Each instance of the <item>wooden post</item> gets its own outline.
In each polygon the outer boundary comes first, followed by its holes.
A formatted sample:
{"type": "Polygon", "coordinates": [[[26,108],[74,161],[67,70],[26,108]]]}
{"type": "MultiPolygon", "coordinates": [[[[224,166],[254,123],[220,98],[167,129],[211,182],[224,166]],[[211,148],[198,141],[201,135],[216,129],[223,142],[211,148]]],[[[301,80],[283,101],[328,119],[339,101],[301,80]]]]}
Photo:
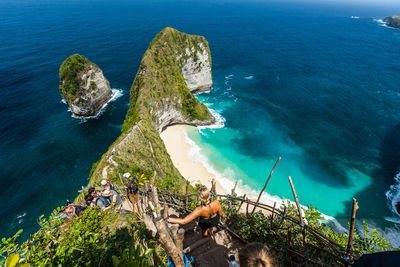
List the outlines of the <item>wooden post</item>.
{"type": "Polygon", "coordinates": [[[295,188],[292,181],[291,177],[289,175],[288,179],[291,186],[292,191],[294,196],[297,208],[299,214],[300,222],[302,228],[303,242],[305,246],[307,242],[306,238],[305,227],[304,227],[305,225],[303,220],[301,208],[299,203],[297,194],[296,193],[295,188]]]}
{"type": "Polygon", "coordinates": [[[217,195],[216,188],[216,181],[214,177],[211,182],[212,186],[211,187],[210,193],[214,194],[215,196],[217,195]]]}
{"type": "Polygon", "coordinates": [[[346,251],[346,256],[349,260],[351,255],[351,251],[352,245],[354,232],[355,226],[356,213],[359,208],[357,200],[354,198],[353,197],[353,202],[351,219],[350,223],[349,236],[348,243],[346,251]]]}
{"type": "Polygon", "coordinates": [[[246,210],[246,216],[248,216],[249,212],[249,204],[247,196],[246,198],[247,203],[246,210]]]}
{"type": "Polygon", "coordinates": [[[185,201],[184,205],[185,209],[186,209],[188,202],[188,198],[189,188],[190,184],[188,180],[187,182],[186,187],[185,197],[185,201]]]}
{"type": "Polygon", "coordinates": [[[238,208],[236,213],[239,213],[244,201],[246,198],[246,193],[242,198],[243,202],[242,200],[238,208]]]}
{"type": "Polygon", "coordinates": [[[238,183],[238,181],[236,181],[231,193],[232,197],[234,196],[234,193],[238,183]]]}
{"type": "Polygon", "coordinates": [[[236,181],[234,186],[231,192],[231,198],[229,199],[228,206],[228,210],[231,210],[232,205],[233,201],[232,197],[234,196],[234,193],[238,182],[236,181]]]}
{"type": "Polygon", "coordinates": [[[274,215],[276,206],[276,202],[274,202],[273,209],[273,210],[271,214],[271,228],[273,224],[274,215]]]}
{"type": "Polygon", "coordinates": [[[169,233],[168,234],[168,229],[167,225],[163,219],[162,218],[158,218],[153,220],[154,224],[156,227],[159,235],[158,239],[160,242],[164,247],[168,255],[170,255],[176,267],[183,267],[184,265],[183,259],[181,251],[178,250],[169,233]]]}
{"type": "Polygon", "coordinates": [[[268,178],[266,182],[257,199],[256,204],[253,209],[252,213],[250,214],[253,214],[255,210],[257,205],[259,202],[263,192],[264,192],[271,177],[276,167],[280,161],[281,159],[281,157],[279,157],[271,171],[268,178]]]}
{"type": "Polygon", "coordinates": [[[278,228],[279,230],[281,228],[286,218],[287,214],[287,208],[285,205],[284,209],[282,219],[280,224],[278,228]]]}

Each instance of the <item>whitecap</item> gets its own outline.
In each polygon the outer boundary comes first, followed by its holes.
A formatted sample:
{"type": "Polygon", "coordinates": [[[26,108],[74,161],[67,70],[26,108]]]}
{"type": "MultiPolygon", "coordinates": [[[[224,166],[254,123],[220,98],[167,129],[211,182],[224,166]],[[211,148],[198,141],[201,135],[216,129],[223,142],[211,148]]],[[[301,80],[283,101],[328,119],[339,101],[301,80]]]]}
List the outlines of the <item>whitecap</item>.
{"type": "Polygon", "coordinates": [[[21,214],[16,216],[15,219],[19,225],[20,224],[23,222],[26,215],[26,212],[24,212],[21,214]]]}
{"type": "Polygon", "coordinates": [[[360,19],[360,17],[356,16],[351,16],[352,19],[360,19]]]}
{"type": "Polygon", "coordinates": [[[228,74],[230,75],[226,75],[225,78],[227,80],[231,80],[232,79],[234,75],[232,74],[228,74]]]}
{"type": "Polygon", "coordinates": [[[249,76],[244,77],[244,79],[249,80],[251,80],[255,77],[251,75],[249,76]]]}
{"type": "MultiPolygon", "coordinates": [[[[202,131],[202,130],[207,129],[216,129],[223,128],[225,125],[225,119],[222,115],[218,113],[213,109],[209,108],[209,110],[214,118],[216,119],[216,122],[214,124],[206,126],[198,126],[197,128],[201,134],[205,134],[202,131]]],[[[206,106],[210,106],[208,105],[206,104],[206,106]]]]}
{"type": "Polygon", "coordinates": [[[381,25],[379,26],[387,27],[388,28],[392,28],[388,26],[387,25],[382,19],[372,19],[379,24],[381,25]]]}
{"type": "Polygon", "coordinates": [[[395,183],[392,185],[391,185],[389,189],[385,194],[388,201],[388,205],[393,214],[397,216],[400,216],[396,208],[396,204],[400,202],[400,172],[396,174],[395,178],[394,176],[395,183]]]}
{"type": "Polygon", "coordinates": [[[84,117],[80,116],[77,116],[72,112],[71,108],[68,108],[68,111],[72,113],[71,117],[75,119],[78,119],[82,121],[80,122],[85,122],[89,119],[96,119],[100,117],[104,112],[109,103],[113,102],[114,101],[123,95],[123,90],[121,89],[112,89],[112,96],[109,101],[105,103],[96,115],[92,116],[88,116],[84,117]]]}

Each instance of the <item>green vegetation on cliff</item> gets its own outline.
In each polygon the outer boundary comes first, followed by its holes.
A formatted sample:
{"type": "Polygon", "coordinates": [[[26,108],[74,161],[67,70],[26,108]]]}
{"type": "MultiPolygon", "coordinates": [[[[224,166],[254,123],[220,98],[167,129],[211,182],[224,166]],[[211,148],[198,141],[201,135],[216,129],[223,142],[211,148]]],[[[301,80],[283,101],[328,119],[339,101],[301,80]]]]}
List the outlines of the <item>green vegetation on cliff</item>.
{"type": "Polygon", "coordinates": [[[183,33],[168,27],[156,35],[143,57],[130,91],[130,107],[127,113],[122,129],[122,134],[110,147],[99,162],[94,165],[90,177],[90,185],[97,185],[102,178],[102,170],[109,164],[107,160],[114,150],[113,160],[117,163],[108,167],[109,178],[116,183],[120,183],[119,174],[126,171],[134,172],[151,173],[156,170],[158,174],[157,179],[157,186],[168,189],[174,188],[178,192],[184,190],[186,182],[179,172],[174,166],[171,160],[159,133],[166,126],[178,123],[182,124],[201,125],[214,123],[214,119],[206,106],[198,101],[189,90],[183,76],[182,71],[183,62],[189,57],[194,58],[198,50],[207,50],[210,56],[208,43],[204,37],[183,33]],[[165,114],[169,114],[168,119],[162,118],[165,114]]]}
{"type": "Polygon", "coordinates": [[[66,59],[62,64],[59,71],[60,84],[59,88],[63,97],[66,99],[73,99],[79,96],[80,92],[79,93],[79,88],[82,81],[78,78],[78,73],[86,71],[90,63],[96,66],[96,65],[88,60],[87,58],[83,56],[78,54],[74,54],[66,59]]]}
{"type": "Polygon", "coordinates": [[[203,121],[213,119],[206,106],[198,101],[190,92],[187,86],[182,73],[182,67],[183,61],[189,57],[195,57],[197,50],[204,49],[209,50],[209,45],[204,37],[182,33],[174,29],[167,27],[156,35],[142,59],[140,67],[130,91],[130,108],[127,113],[125,121],[121,130],[124,132],[131,128],[135,123],[142,119],[150,121],[154,123],[157,119],[157,115],[151,111],[158,110],[163,110],[166,102],[173,105],[185,115],[188,122],[198,120],[203,121]]]}

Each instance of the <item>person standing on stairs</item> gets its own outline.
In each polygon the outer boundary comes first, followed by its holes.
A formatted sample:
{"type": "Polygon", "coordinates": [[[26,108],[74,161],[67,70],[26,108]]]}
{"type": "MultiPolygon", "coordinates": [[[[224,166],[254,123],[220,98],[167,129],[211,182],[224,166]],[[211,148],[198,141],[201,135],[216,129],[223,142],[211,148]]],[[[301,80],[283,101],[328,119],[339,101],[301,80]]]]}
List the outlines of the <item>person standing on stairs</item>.
{"type": "Polygon", "coordinates": [[[190,222],[199,217],[198,225],[202,230],[202,236],[206,237],[213,234],[213,227],[217,226],[219,222],[220,218],[224,216],[220,203],[217,199],[211,202],[210,197],[210,192],[206,186],[201,186],[198,191],[199,198],[202,203],[202,205],[193,210],[191,213],[184,218],[170,218],[167,220],[171,223],[182,224],[186,224],[190,222]]]}

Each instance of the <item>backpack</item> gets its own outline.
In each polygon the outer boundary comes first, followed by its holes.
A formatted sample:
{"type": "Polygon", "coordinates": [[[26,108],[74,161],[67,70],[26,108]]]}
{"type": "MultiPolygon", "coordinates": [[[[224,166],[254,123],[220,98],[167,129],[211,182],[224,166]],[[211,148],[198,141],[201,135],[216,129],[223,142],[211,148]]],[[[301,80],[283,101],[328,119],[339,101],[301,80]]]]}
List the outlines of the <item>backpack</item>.
{"type": "Polygon", "coordinates": [[[127,187],[127,194],[136,194],[138,190],[138,180],[136,176],[133,176],[131,180],[128,182],[127,187]]]}
{"type": "Polygon", "coordinates": [[[117,199],[115,205],[119,205],[122,204],[122,200],[120,196],[116,190],[110,190],[112,193],[112,195],[108,197],[104,197],[111,203],[113,201],[113,197],[116,195],[117,195],[117,199]]]}
{"type": "Polygon", "coordinates": [[[95,202],[97,206],[97,201],[101,200],[106,208],[107,207],[110,205],[110,201],[106,198],[103,196],[97,196],[96,200],[95,202]]]}
{"type": "Polygon", "coordinates": [[[74,205],[75,207],[75,214],[78,216],[82,215],[83,211],[87,208],[86,207],[78,205],[74,205]]]}

